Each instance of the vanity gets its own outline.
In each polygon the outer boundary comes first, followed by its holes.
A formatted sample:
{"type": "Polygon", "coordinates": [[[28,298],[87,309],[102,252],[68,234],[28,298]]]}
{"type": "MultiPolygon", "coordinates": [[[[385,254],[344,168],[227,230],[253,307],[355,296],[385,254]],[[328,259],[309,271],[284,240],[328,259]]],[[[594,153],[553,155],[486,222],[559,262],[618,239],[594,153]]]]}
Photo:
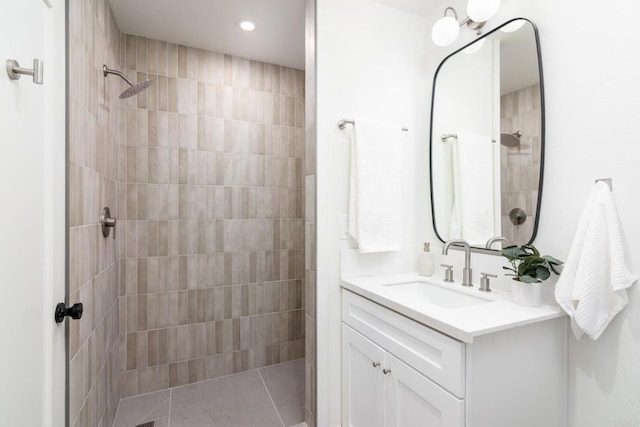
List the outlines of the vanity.
{"type": "Polygon", "coordinates": [[[342,425],[357,427],[561,427],[565,425],[567,319],[558,306],[527,307],[514,304],[509,293],[488,290],[490,272],[485,274],[480,293],[470,265],[470,252],[501,256],[494,243],[531,244],[536,236],[540,209],[544,158],[544,91],[538,31],[531,21],[517,17],[446,57],[435,72],[431,102],[430,182],[433,228],[447,255],[448,248],[466,250],[462,283],[450,283],[437,276],[427,278],[412,274],[342,278],[342,425]]]}
{"type": "Polygon", "coordinates": [[[462,289],[459,284],[446,283],[439,277],[424,278],[415,274],[395,275],[342,279],[342,417],[344,426],[364,427],[389,426],[494,427],[559,427],[565,425],[564,398],[565,393],[566,321],[560,309],[554,306],[524,307],[512,303],[508,294],[493,292],[489,295],[480,295],[476,288],[462,289]]]}

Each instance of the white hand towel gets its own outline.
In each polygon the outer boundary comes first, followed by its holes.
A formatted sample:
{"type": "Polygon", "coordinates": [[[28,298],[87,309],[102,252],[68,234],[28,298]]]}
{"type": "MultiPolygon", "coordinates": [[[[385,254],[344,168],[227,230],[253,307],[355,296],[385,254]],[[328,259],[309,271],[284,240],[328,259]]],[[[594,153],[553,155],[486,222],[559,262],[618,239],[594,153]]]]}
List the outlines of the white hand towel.
{"type": "Polygon", "coordinates": [[[616,209],[611,192],[605,183],[597,182],[588,199],[566,262],[555,289],[556,302],[571,316],[572,330],[577,340],[585,333],[594,340],[600,336],[613,318],[628,304],[627,290],[638,278],[627,269],[616,209]]]}
{"type": "Polygon", "coordinates": [[[467,134],[459,134],[457,139],[451,142],[452,148],[454,199],[449,230],[449,239],[462,238],[473,244],[484,244],[488,238],[497,234],[494,229],[494,207],[493,144],[490,137],[467,134]]]}
{"type": "Polygon", "coordinates": [[[364,253],[375,252],[396,251],[401,249],[402,211],[402,136],[401,126],[394,124],[388,124],[356,120],[351,140],[349,216],[349,233],[358,243],[360,252],[364,253]]]}

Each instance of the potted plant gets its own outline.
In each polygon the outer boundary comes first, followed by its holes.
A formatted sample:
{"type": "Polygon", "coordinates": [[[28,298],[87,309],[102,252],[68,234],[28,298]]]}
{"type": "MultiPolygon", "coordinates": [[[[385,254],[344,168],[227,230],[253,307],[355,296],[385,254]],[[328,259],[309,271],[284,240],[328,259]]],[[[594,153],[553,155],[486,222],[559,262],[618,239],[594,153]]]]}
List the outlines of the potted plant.
{"type": "Polygon", "coordinates": [[[510,267],[504,266],[503,269],[510,271],[507,275],[512,276],[515,282],[513,285],[513,301],[519,304],[529,306],[538,306],[541,304],[542,288],[542,283],[550,277],[552,273],[560,275],[559,267],[562,266],[563,262],[549,255],[541,256],[539,251],[532,245],[513,245],[503,248],[502,255],[507,258],[511,265],[510,267]]]}

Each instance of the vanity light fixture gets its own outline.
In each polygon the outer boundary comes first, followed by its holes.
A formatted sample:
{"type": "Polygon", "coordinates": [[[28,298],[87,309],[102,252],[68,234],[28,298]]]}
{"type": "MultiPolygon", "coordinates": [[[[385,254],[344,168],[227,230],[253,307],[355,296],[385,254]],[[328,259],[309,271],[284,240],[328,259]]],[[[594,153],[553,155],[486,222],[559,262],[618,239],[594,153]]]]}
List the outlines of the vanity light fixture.
{"type": "Polygon", "coordinates": [[[255,30],[256,29],[256,25],[254,22],[250,21],[241,21],[239,24],[239,25],[242,30],[250,32],[255,30]]]}
{"type": "Polygon", "coordinates": [[[500,0],[468,0],[467,9],[468,17],[458,22],[458,16],[456,10],[452,7],[447,7],[444,12],[444,16],[435,23],[432,29],[432,39],[435,44],[442,47],[452,44],[457,38],[459,34],[459,28],[465,25],[477,34],[480,34],[482,28],[487,21],[498,11],[500,4],[500,0]],[[453,16],[446,15],[450,12],[453,16]]]}

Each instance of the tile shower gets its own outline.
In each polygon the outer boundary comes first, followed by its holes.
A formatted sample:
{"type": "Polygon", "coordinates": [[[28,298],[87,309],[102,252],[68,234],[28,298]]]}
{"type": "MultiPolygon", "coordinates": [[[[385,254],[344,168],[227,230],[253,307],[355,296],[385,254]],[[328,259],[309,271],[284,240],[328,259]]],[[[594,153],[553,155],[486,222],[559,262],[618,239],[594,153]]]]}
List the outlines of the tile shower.
{"type": "Polygon", "coordinates": [[[158,82],[147,91],[127,100],[121,111],[121,132],[118,139],[118,213],[122,232],[119,242],[120,330],[121,383],[124,397],[304,357],[302,294],[304,271],[304,233],[302,176],[304,141],[304,72],[128,35],[121,36],[121,60],[133,81],[148,78],[158,82]]]}
{"type": "Polygon", "coordinates": [[[105,0],[69,2],[69,47],[71,79],[80,83],[70,86],[69,178],[70,302],[81,301],[86,305],[83,320],[70,324],[70,424],[79,426],[112,425],[119,399],[298,359],[305,356],[305,194],[305,102],[305,75],[302,71],[120,33],[105,0]],[[116,78],[103,79],[101,65],[120,69],[134,81],[150,78],[155,83],[140,95],[122,101],[116,97],[126,86],[116,78]],[[118,220],[115,240],[102,238],[97,220],[103,206],[110,206],[118,220]]]}
{"type": "Polygon", "coordinates": [[[521,143],[516,147],[501,146],[501,166],[502,234],[512,242],[524,243],[532,234],[534,224],[532,220],[536,215],[539,181],[541,144],[540,101],[540,85],[536,84],[501,96],[501,133],[511,134],[518,131],[522,131],[521,143]],[[510,211],[515,208],[520,208],[526,212],[527,219],[522,225],[514,225],[509,216],[510,211]]]}

